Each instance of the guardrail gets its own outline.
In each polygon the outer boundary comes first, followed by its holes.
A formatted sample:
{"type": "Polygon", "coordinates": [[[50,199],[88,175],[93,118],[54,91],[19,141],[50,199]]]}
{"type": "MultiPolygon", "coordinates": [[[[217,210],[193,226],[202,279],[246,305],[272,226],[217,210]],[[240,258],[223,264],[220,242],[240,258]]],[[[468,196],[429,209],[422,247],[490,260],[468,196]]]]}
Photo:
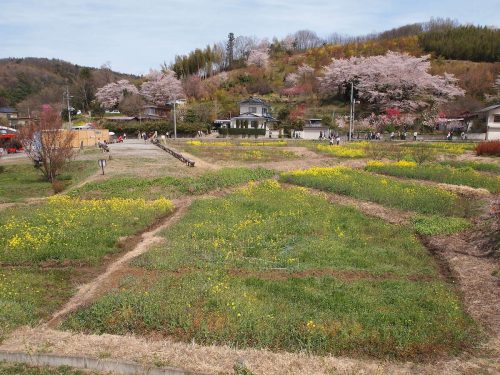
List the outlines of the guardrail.
{"type": "Polygon", "coordinates": [[[191,167],[195,167],[195,162],[187,158],[178,152],[163,145],[157,140],[152,143],[154,144],[160,148],[173,156],[187,165],[191,167]]]}

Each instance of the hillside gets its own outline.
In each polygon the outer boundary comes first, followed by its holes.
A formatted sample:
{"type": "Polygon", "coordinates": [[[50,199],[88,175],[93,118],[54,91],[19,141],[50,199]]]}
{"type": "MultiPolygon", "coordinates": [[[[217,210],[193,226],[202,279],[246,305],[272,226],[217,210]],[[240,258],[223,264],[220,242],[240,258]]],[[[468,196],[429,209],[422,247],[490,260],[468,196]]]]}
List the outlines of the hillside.
{"type": "MultiPolygon", "coordinates": [[[[216,43],[203,49],[198,48],[185,55],[177,56],[171,65],[163,65],[162,69],[172,69],[181,81],[189,103],[179,120],[195,127],[205,127],[217,118],[228,118],[238,110],[238,100],[251,95],[260,96],[271,103],[273,114],[286,127],[300,127],[305,117],[318,117],[331,124],[335,116],[348,114],[347,98],[340,95],[326,98],[319,90],[317,78],[323,76],[323,68],[333,59],[382,55],[390,51],[405,53],[415,56],[431,55],[431,74],[452,73],[458,80],[458,85],[467,93],[438,110],[450,116],[477,109],[496,100],[495,81],[500,73],[498,38],[500,31],[494,28],[462,26],[448,20],[432,20],[426,23],[408,25],[376,34],[348,38],[334,35],[326,39],[320,39],[313,31],[301,30],[281,40],[275,38],[271,41],[242,36],[235,37],[231,32],[227,41],[216,43]],[[286,80],[305,64],[312,68],[311,76],[303,79],[299,85],[290,86],[286,80]],[[267,56],[265,64],[251,63],[251,53],[264,50],[267,56]],[[463,56],[470,60],[460,60],[463,56]]],[[[91,110],[94,115],[98,114],[99,105],[95,99],[96,90],[108,83],[125,78],[138,87],[145,78],[126,75],[114,72],[106,65],[98,69],[83,67],[59,60],[27,58],[0,60],[0,105],[13,105],[24,114],[43,103],[62,104],[63,92],[68,85],[72,98],[71,105],[85,112],[91,110]]],[[[359,117],[367,117],[373,110],[361,103],[356,112],[359,117]]]]}
{"type": "Polygon", "coordinates": [[[6,58],[0,60],[0,106],[15,106],[22,112],[26,113],[44,103],[61,104],[63,92],[68,86],[73,97],[71,102],[75,108],[86,110],[91,108],[96,88],[121,78],[134,79],[135,77],[115,72],[106,66],[99,68],[88,68],[57,59],[35,58],[6,58]]]}

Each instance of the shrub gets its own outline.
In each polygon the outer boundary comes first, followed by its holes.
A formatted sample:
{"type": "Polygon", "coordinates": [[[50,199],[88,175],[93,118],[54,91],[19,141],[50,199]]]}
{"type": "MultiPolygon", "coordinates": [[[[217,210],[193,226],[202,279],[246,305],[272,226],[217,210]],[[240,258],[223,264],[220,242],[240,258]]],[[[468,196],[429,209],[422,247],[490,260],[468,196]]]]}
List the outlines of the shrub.
{"type": "Polygon", "coordinates": [[[64,185],[61,181],[56,180],[52,182],[52,188],[54,193],[57,194],[63,191],[65,186],[64,185]]]}
{"type": "Polygon", "coordinates": [[[436,157],[436,151],[433,149],[425,147],[416,147],[411,150],[411,156],[414,161],[419,165],[424,163],[427,162],[433,161],[436,157]]]}
{"type": "Polygon", "coordinates": [[[494,156],[500,156],[500,140],[496,140],[494,141],[490,141],[482,142],[476,146],[475,151],[477,156],[485,155],[494,156]]]}

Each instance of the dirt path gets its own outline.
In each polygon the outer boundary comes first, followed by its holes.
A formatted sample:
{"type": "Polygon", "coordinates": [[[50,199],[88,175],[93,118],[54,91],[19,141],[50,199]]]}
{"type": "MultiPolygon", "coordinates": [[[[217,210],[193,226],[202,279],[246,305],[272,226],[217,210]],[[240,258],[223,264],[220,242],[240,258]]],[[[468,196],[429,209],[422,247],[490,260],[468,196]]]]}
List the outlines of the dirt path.
{"type": "MultiPolygon", "coordinates": [[[[382,219],[392,224],[399,225],[403,225],[408,224],[414,213],[401,211],[399,210],[388,208],[379,204],[350,197],[332,193],[325,192],[320,190],[309,188],[305,189],[312,194],[326,198],[330,203],[353,206],[364,214],[382,219]]],[[[285,183],[279,183],[283,186],[288,187],[297,187],[296,185],[285,183]]]]}
{"type": "Polygon", "coordinates": [[[73,297],[58,311],[53,314],[49,321],[44,324],[48,327],[53,327],[57,325],[63,317],[94,300],[102,291],[106,290],[106,286],[112,281],[114,274],[127,264],[132,259],[144,253],[154,244],[161,242],[163,238],[156,235],[162,230],[172,225],[176,222],[183,216],[193,200],[192,198],[187,198],[176,202],[176,210],[173,215],[166,218],[160,225],[149,231],[142,233],[142,239],[134,249],[126,253],[109,265],[105,272],[88,283],[81,286],[73,297]]]}
{"type": "Polygon", "coordinates": [[[143,364],[161,364],[204,373],[234,375],[234,364],[243,362],[255,375],[280,375],[303,374],[311,375],[352,374],[378,375],[383,374],[405,375],[414,374],[420,375],[499,374],[500,368],[498,340],[488,343],[487,347],[496,348],[493,352],[487,351],[484,356],[471,356],[467,354],[452,359],[426,363],[388,361],[329,356],[315,356],[304,353],[275,353],[267,350],[251,349],[236,349],[225,346],[202,346],[194,342],[188,343],[177,342],[170,340],[157,340],[128,335],[122,336],[105,334],[101,335],[88,335],[80,333],[58,331],[48,328],[35,328],[23,327],[17,331],[0,346],[0,350],[29,352],[55,353],[59,355],[101,357],[131,361],[143,364]]]}

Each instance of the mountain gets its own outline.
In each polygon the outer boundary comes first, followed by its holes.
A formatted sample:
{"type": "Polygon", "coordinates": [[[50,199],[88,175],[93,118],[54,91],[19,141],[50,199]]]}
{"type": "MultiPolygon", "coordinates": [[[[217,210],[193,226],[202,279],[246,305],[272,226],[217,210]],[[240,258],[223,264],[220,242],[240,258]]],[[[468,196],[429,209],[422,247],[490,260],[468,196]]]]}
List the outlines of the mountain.
{"type": "Polygon", "coordinates": [[[81,66],[57,59],[37,58],[8,58],[0,59],[0,106],[14,106],[25,113],[45,103],[56,105],[61,105],[63,100],[63,92],[68,88],[72,96],[72,105],[76,108],[87,110],[91,107],[94,97],[95,89],[118,79],[124,79],[135,80],[137,77],[112,71],[109,67],[93,68],[81,66]]]}

